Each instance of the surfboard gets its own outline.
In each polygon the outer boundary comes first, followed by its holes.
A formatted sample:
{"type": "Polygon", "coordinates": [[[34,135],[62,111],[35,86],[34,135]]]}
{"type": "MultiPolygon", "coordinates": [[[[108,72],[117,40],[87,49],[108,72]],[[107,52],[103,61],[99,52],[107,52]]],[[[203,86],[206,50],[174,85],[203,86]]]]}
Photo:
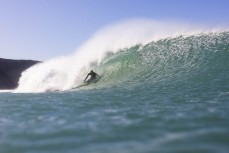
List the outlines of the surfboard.
{"type": "Polygon", "coordinates": [[[96,77],[96,78],[87,82],[85,82],[82,84],[78,86],[71,88],[72,89],[70,90],[79,88],[85,86],[86,86],[90,84],[95,83],[100,80],[100,79],[102,76],[98,77],[96,77]]]}

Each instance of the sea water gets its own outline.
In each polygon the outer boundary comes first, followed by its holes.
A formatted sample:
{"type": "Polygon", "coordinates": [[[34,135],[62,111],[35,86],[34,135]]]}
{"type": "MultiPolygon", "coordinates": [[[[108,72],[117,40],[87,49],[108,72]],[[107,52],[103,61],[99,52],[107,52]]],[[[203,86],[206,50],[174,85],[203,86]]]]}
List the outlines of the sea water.
{"type": "MultiPolygon", "coordinates": [[[[7,153],[165,153],[228,153],[229,147],[229,31],[221,32],[199,33],[191,35],[179,35],[175,37],[169,37],[150,42],[146,44],[136,44],[131,47],[122,49],[117,52],[108,52],[99,63],[92,63],[88,66],[103,76],[98,82],[73,90],[45,84],[40,84],[42,81],[48,84],[50,79],[59,80],[55,77],[60,71],[52,70],[42,78],[38,85],[24,88],[21,84],[21,91],[30,90],[32,92],[4,92],[0,93],[0,153],[7,153]]],[[[30,72],[25,72],[24,85],[30,72]]],[[[86,70],[80,69],[80,73],[85,74],[86,70]]]]}

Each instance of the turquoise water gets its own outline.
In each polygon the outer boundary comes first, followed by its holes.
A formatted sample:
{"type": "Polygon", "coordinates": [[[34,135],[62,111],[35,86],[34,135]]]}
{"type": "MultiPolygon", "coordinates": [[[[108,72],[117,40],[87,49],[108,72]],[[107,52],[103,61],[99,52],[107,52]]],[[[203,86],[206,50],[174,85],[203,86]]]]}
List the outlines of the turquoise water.
{"type": "Polygon", "coordinates": [[[229,32],[221,32],[177,37],[164,39],[144,45],[138,45],[122,50],[117,53],[108,53],[105,59],[97,66],[91,66],[97,73],[104,75],[98,82],[75,90],[40,93],[0,93],[0,153],[7,153],[128,153],[161,153],[165,152],[174,153],[227,153],[229,149],[229,102],[229,32]]]}

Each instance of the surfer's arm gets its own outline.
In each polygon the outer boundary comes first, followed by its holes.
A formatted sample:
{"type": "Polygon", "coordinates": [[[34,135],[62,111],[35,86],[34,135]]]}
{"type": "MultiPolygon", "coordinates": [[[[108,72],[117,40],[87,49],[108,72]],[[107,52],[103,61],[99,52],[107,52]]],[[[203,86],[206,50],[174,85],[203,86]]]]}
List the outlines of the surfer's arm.
{"type": "Polygon", "coordinates": [[[85,79],[84,82],[85,82],[89,75],[90,74],[88,74],[85,79]]]}

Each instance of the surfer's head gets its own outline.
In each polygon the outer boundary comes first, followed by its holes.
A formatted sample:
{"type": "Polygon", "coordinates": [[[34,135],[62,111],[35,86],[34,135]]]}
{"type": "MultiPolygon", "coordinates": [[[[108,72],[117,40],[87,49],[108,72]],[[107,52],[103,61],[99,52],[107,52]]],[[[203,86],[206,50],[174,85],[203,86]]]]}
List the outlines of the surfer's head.
{"type": "Polygon", "coordinates": [[[92,72],[93,72],[93,70],[89,71],[92,72]]]}

